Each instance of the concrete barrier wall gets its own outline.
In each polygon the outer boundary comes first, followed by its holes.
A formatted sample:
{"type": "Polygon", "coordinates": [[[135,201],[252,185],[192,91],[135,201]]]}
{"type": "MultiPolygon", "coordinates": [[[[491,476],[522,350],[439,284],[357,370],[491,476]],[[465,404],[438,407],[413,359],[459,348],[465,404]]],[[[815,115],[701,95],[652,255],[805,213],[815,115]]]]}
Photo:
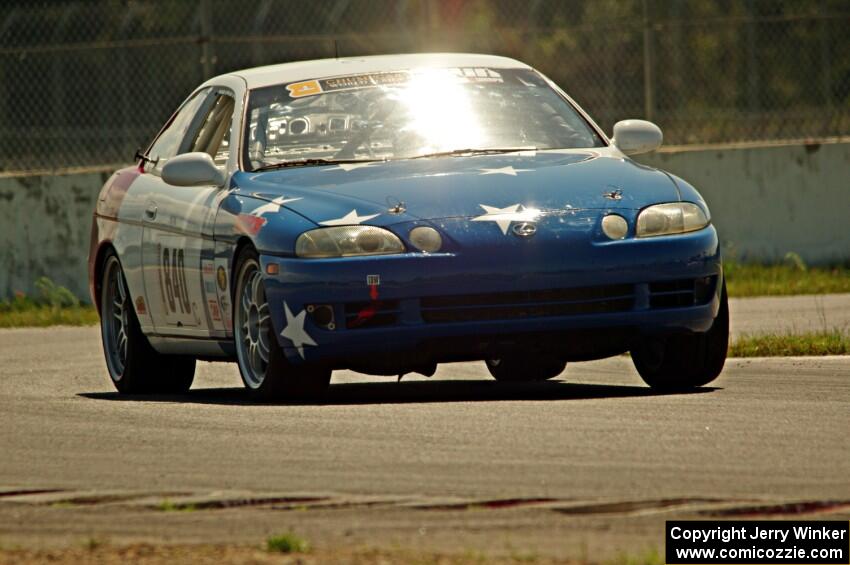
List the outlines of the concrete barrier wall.
{"type": "Polygon", "coordinates": [[[8,297],[16,291],[31,293],[36,279],[46,275],[57,283],[67,287],[78,296],[88,301],[87,280],[87,259],[93,210],[99,190],[110,174],[107,170],[72,174],[13,177],[0,177],[0,284],[0,299],[8,297]]]}
{"type": "MultiPolygon", "coordinates": [[[[671,148],[638,158],[642,163],[665,169],[686,179],[699,189],[708,202],[728,255],[733,254],[741,260],[777,261],[789,252],[797,253],[809,264],[850,261],[850,143],[745,147],[671,148]]],[[[66,174],[0,178],[0,298],[9,296],[16,290],[32,293],[34,280],[46,275],[87,300],[86,264],[92,212],[99,189],[111,172],[105,170],[66,174]]]]}
{"type": "Polygon", "coordinates": [[[690,148],[675,148],[637,157],[642,163],[668,171],[685,179],[696,187],[707,201],[727,254],[743,261],[779,261],[789,252],[796,253],[810,264],[850,261],[850,142],[821,144],[690,148]]]}

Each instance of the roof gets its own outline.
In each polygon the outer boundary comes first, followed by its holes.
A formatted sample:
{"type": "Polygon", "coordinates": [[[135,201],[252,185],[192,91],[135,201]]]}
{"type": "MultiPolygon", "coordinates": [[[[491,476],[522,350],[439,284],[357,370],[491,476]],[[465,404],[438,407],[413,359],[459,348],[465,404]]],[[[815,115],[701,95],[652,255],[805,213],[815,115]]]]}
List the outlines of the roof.
{"type": "Polygon", "coordinates": [[[227,74],[237,76],[245,80],[249,89],[296,81],[353,74],[410,69],[420,67],[480,67],[503,68],[528,68],[528,65],[510,58],[490,55],[453,53],[424,53],[420,54],[386,55],[332,59],[312,60],[280,64],[240,70],[227,74]]]}

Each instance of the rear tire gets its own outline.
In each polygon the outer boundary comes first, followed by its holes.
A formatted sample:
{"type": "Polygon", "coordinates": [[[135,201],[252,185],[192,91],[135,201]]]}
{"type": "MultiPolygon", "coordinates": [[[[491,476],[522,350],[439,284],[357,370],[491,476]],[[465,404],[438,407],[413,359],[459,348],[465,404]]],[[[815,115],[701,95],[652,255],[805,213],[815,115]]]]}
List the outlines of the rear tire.
{"type": "Polygon", "coordinates": [[[240,374],[246,387],[253,397],[264,400],[283,399],[304,399],[318,397],[327,389],[331,378],[331,370],[324,367],[312,366],[295,366],[288,362],[278,344],[271,320],[257,252],[252,248],[246,248],[237,259],[233,302],[234,306],[234,337],[240,374]]]}
{"type": "Polygon", "coordinates": [[[107,368],[114,386],[121,394],[184,393],[192,386],[195,369],[195,358],[163,355],[154,350],[142,332],[136,315],[120,263],[113,251],[105,257],[100,295],[101,333],[107,368]]]}
{"type": "Polygon", "coordinates": [[[705,332],[686,335],[674,335],[663,338],[644,338],[630,352],[635,366],[642,379],[652,388],[667,390],[688,389],[705,385],[716,379],[722,371],[727,355],[729,332],[729,321],[728,300],[724,281],[721,291],[721,300],[718,314],[709,330],[705,332]]]}
{"type": "Polygon", "coordinates": [[[553,358],[545,358],[531,359],[527,356],[519,355],[512,355],[496,359],[489,359],[485,362],[490,373],[496,380],[506,382],[529,382],[549,380],[563,373],[567,362],[553,358]]]}

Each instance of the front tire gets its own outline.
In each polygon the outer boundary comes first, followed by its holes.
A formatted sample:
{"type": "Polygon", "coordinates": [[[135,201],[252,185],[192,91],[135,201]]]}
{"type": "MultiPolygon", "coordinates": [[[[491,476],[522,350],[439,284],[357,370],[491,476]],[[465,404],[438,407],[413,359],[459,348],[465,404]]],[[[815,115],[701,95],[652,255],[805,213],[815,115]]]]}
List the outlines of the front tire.
{"type": "Polygon", "coordinates": [[[652,388],[665,390],[688,389],[706,385],[716,379],[722,371],[727,355],[729,332],[729,321],[728,300],[724,281],[721,291],[721,299],[719,311],[710,329],[706,332],[686,335],[675,335],[664,338],[644,338],[630,352],[635,366],[642,379],[652,388]]]}
{"type": "Polygon", "coordinates": [[[234,319],[234,336],[240,373],[245,386],[254,397],[265,400],[280,399],[301,399],[319,396],[328,387],[332,372],[324,367],[294,366],[287,361],[276,339],[267,301],[257,252],[252,248],[247,248],[239,256],[235,270],[234,319]]]}
{"type": "Polygon", "coordinates": [[[529,382],[549,380],[563,373],[567,362],[553,358],[528,358],[531,356],[513,355],[501,358],[485,360],[487,367],[491,375],[498,381],[511,382],[529,382]]]}
{"type": "Polygon", "coordinates": [[[108,372],[115,387],[121,394],[183,393],[189,390],[193,381],[195,369],[195,358],[163,355],[154,350],[142,332],[133,306],[120,262],[114,253],[110,252],[105,259],[100,294],[101,334],[108,372]]]}

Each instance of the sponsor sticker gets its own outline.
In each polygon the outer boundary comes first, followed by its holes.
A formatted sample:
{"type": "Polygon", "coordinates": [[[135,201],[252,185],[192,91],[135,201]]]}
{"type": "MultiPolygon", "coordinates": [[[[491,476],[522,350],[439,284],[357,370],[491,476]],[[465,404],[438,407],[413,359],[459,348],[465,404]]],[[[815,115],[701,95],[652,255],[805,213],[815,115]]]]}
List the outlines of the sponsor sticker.
{"type": "Polygon", "coordinates": [[[232,331],[232,305],[230,302],[230,297],[228,279],[228,262],[226,258],[215,259],[215,261],[218,301],[220,308],[220,314],[224,327],[228,331],[232,331]]]}
{"type": "Polygon", "coordinates": [[[321,93],[322,90],[318,80],[309,80],[290,84],[286,87],[289,92],[291,97],[295,98],[313,95],[321,93]]]}
{"type": "Polygon", "coordinates": [[[412,71],[400,71],[369,73],[303,81],[289,84],[286,87],[291,97],[296,98],[316,95],[322,93],[385,86],[393,86],[408,83],[414,78],[432,79],[436,82],[450,80],[463,83],[484,82],[503,82],[502,76],[494,69],[478,67],[457,67],[438,69],[423,69],[412,71]]]}
{"type": "Polygon", "coordinates": [[[219,303],[215,263],[211,260],[202,260],[202,273],[204,293],[213,331],[214,330],[221,331],[225,329],[221,314],[221,307],[219,303]]]}
{"type": "Polygon", "coordinates": [[[219,305],[216,299],[208,299],[208,305],[209,309],[212,320],[217,322],[221,322],[221,315],[219,305]]]}
{"type": "Polygon", "coordinates": [[[410,73],[406,71],[398,72],[371,73],[345,76],[323,79],[304,81],[290,84],[286,87],[292,98],[297,98],[319,94],[323,92],[328,92],[400,84],[410,80],[410,73]]]}

